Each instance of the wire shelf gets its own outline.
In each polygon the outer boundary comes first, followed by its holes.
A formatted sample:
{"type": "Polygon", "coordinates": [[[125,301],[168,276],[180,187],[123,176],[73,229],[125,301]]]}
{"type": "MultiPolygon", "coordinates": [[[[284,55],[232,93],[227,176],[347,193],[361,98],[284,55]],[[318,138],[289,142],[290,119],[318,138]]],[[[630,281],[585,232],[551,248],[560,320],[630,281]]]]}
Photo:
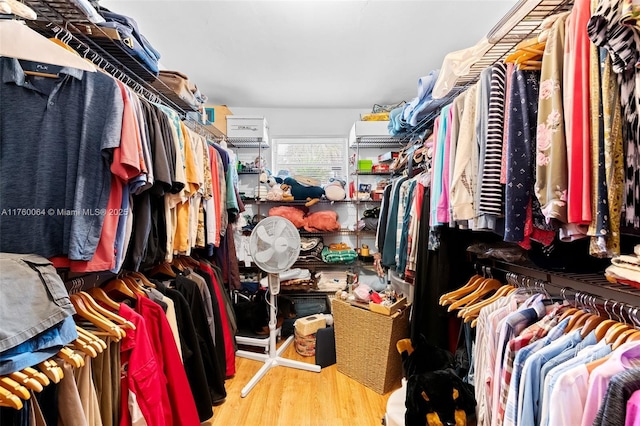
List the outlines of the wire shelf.
{"type": "Polygon", "coordinates": [[[80,55],[91,62],[97,67],[123,83],[143,98],[153,103],[162,104],[176,111],[192,129],[196,129],[200,133],[214,140],[220,140],[225,136],[218,132],[213,132],[190,118],[187,114],[196,112],[199,108],[183,100],[151,71],[114,41],[119,39],[117,32],[112,29],[100,27],[90,22],[83,12],[72,2],[68,0],[25,0],[26,4],[34,10],[38,16],[37,20],[25,22],[28,26],[42,35],[49,38],[56,38],[62,40],[80,55]]]}
{"type": "Polygon", "coordinates": [[[231,137],[227,137],[228,142],[237,148],[247,148],[258,149],[256,148],[266,149],[270,148],[269,144],[261,138],[247,138],[231,137]]]}
{"type": "Polygon", "coordinates": [[[547,17],[571,9],[574,0],[520,0],[488,34],[487,39],[492,45],[479,61],[473,64],[467,74],[458,80],[457,86],[465,88],[477,81],[482,71],[486,68],[505,59],[509,54],[513,52],[517,44],[540,33],[540,26],[547,17]]]}
{"type": "Polygon", "coordinates": [[[366,137],[360,137],[355,140],[350,146],[352,149],[358,146],[361,148],[388,148],[401,147],[408,142],[408,138],[404,137],[378,137],[368,136],[366,137]]]}

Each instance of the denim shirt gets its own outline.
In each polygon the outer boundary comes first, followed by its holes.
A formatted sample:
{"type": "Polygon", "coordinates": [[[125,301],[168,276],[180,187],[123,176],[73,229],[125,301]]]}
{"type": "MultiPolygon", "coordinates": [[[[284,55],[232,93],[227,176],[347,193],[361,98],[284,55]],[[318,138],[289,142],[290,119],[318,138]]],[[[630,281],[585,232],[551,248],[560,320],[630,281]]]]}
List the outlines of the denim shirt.
{"type": "Polygon", "coordinates": [[[40,363],[52,357],[56,354],[66,345],[78,338],[75,321],[72,316],[68,316],[64,320],[24,342],[6,351],[0,352],[0,375],[6,375],[40,363]]]}
{"type": "Polygon", "coordinates": [[[579,330],[575,330],[569,334],[565,335],[558,339],[552,344],[540,350],[526,360],[523,370],[523,377],[522,384],[520,391],[521,398],[519,398],[517,419],[519,424],[527,425],[532,424],[539,424],[539,419],[536,418],[540,401],[540,382],[543,378],[540,374],[542,366],[546,362],[564,351],[574,347],[583,340],[579,330]]]}
{"type": "Polygon", "coordinates": [[[540,373],[541,379],[539,385],[539,397],[540,403],[538,407],[536,419],[542,419],[542,402],[544,399],[546,388],[545,383],[549,373],[553,368],[566,362],[577,356],[579,352],[583,349],[596,344],[597,340],[595,335],[595,331],[592,331],[579,343],[575,346],[564,351],[555,357],[544,363],[540,373]]]}
{"type": "Polygon", "coordinates": [[[569,322],[569,318],[565,318],[543,338],[521,349],[515,356],[512,375],[504,418],[503,425],[515,425],[518,420],[518,410],[520,395],[520,384],[523,373],[523,368],[528,357],[540,350],[562,336],[569,322]]]}
{"type": "Polygon", "coordinates": [[[544,378],[544,395],[541,395],[542,404],[540,417],[540,426],[549,426],[549,399],[552,390],[562,375],[564,373],[580,364],[586,364],[602,358],[610,354],[612,349],[610,344],[595,344],[585,348],[573,358],[552,368],[544,378]]]}

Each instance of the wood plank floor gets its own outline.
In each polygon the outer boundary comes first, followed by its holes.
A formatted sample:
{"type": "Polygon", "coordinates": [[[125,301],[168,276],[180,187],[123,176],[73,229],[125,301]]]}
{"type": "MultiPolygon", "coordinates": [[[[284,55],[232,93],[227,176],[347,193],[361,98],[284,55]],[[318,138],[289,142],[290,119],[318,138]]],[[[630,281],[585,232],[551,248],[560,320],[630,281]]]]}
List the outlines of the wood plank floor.
{"type": "MultiPolygon", "coordinates": [[[[225,382],[227,398],[222,405],[214,407],[214,417],[206,424],[212,426],[372,426],[381,425],[386,409],[386,403],[391,393],[381,395],[339,372],[336,365],[324,368],[318,373],[281,366],[274,367],[260,380],[244,399],[240,395],[243,388],[264,363],[236,356],[236,375],[225,382]]],[[[296,353],[293,343],[282,354],[286,358],[314,364],[314,357],[303,357],[296,353]]]]}

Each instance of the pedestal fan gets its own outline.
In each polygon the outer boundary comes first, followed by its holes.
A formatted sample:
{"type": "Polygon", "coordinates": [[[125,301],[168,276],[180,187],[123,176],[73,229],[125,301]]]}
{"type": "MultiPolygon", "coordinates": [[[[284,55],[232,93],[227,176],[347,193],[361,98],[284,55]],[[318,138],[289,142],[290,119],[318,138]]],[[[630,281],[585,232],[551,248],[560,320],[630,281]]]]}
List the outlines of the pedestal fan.
{"type": "Polygon", "coordinates": [[[277,349],[276,342],[277,307],[276,296],[280,291],[280,283],[279,274],[289,269],[298,257],[300,249],[300,239],[299,232],[290,221],[282,217],[273,216],[261,220],[253,230],[250,239],[250,252],[253,260],[260,269],[268,273],[269,311],[269,342],[268,353],[263,354],[240,350],[236,352],[238,356],[265,362],[261,368],[241,391],[241,396],[245,397],[257,383],[271,368],[278,365],[316,372],[321,370],[320,366],[280,357],[293,340],[295,336],[291,336],[277,349]]]}

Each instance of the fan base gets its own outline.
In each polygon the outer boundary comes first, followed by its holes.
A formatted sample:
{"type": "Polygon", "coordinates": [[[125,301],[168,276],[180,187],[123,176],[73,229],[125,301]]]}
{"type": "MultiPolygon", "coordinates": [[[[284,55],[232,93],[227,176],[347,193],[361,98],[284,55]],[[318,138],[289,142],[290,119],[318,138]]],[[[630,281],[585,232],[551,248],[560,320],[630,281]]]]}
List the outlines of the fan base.
{"type": "Polygon", "coordinates": [[[272,367],[281,366],[316,372],[321,372],[321,366],[317,365],[289,359],[282,357],[281,355],[294,340],[294,336],[292,335],[278,348],[274,356],[271,354],[262,354],[248,351],[238,350],[235,355],[258,361],[261,361],[265,363],[241,391],[241,397],[246,397],[252,389],[258,382],[272,367]]]}

